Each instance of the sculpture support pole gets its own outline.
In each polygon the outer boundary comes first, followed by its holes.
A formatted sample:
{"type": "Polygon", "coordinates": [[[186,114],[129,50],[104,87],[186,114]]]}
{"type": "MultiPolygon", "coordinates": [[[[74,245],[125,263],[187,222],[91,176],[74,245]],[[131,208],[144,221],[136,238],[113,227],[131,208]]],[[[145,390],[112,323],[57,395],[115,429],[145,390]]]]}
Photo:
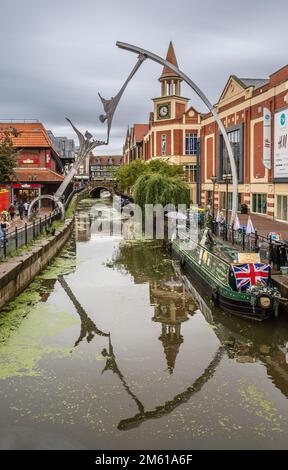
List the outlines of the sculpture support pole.
{"type": "Polygon", "coordinates": [[[170,62],[151,52],[133,45],[117,41],[116,45],[120,48],[139,54],[167,67],[175,72],[179,76],[192,88],[205,104],[214,117],[223,136],[227,150],[231,167],[232,179],[232,203],[231,224],[233,225],[236,216],[237,210],[238,181],[237,170],[233,152],[228,136],[227,132],[220,118],[215,109],[206,96],[194,82],[189,77],[170,62]]]}

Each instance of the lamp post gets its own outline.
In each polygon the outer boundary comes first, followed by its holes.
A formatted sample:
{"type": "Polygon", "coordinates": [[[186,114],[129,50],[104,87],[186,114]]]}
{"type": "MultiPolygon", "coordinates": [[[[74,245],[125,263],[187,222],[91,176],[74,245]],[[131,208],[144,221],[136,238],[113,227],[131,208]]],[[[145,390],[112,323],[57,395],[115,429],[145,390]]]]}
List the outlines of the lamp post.
{"type": "Polygon", "coordinates": [[[228,186],[231,181],[232,175],[230,174],[223,174],[222,177],[226,184],[225,199],[225,208],[226,212],[225,219],[225,228],[226,226],[225,233],[225,237],[227,241],[228,223],[228,186]]]}
{"type": "Polygon", "coordinates": [[[215,186],[217,180],[217,176],[211,176],[210,180],[211,180],[213,185],[212,196],[212,208],[213,220],[215,216],[214,209],[215,205],[214,204],[215,186]]]}

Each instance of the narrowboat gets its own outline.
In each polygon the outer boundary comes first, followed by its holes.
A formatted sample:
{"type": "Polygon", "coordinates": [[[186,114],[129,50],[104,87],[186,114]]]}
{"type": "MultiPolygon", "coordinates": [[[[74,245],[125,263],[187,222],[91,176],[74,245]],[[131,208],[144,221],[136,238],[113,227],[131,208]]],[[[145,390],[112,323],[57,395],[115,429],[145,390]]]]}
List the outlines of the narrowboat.
{"type": "Polygon", "coordinates": [[[181,268],[186,274],[213,302],[217,306],[226,312],[247,318],[260,321],[273,317],[277,317],[281,296],[278,290],[271,285],[271,270],[269,266],[268,278],[265,285],[256,284],[246,289],[239,290],[236,286],[235,275],[233,268],[234,264],[214,253],[205,246],[187,237],[182,236],[170,242],[169,247],[173,258],[179,261],[181,268]]]}

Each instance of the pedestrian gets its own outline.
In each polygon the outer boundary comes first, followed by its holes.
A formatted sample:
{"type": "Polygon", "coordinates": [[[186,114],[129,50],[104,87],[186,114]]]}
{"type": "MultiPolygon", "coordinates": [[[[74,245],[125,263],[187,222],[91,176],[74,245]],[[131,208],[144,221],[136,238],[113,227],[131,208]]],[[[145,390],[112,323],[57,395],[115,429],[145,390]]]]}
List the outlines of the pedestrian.
{"type": "Polygon", "coordinates": [[[3,235],[6,235],[7,233],[8,228],[10,227],[10,223],[7,221],[2,220],[0,225],[1,227],[1,229],[3,233],[3,235]]]}
{"type": "Polygon", "coordinates": [[[4,208],[1,214],[1,220],[5,222],[6,220],[8,223],[9,218],[9,214],[6,208],[4,208]]]}
{"type": "Polygon", "coordinates": [[[28,214],[29,204],[26,200],[24,204],[25,215],[27,218],[28,214]]]}
{"type": "Polygon", "coordinates": [[[11,222],[13,222],[15,216],[16,210],[15,206],[13,204],[9,207],[9,211],[11,222]]]}
{"type": "Polygon", "coordinates": [[[24,205],[22,201],[21,200],[18,206],[18,210],[21,221],[22,221],[24,217],[25,209],[24,205]]]}
{"type": "Polygon", "coordinates": [[[0,247],[2,248],[4,245],[4,233],[1,227],[1,224],[0,227],[0,247]]]}

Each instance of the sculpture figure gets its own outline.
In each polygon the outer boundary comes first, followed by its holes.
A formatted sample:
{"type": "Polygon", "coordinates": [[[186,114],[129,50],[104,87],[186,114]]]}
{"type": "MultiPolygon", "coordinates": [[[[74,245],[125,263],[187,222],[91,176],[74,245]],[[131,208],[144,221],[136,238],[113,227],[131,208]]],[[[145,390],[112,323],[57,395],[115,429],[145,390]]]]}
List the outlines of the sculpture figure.
{"type": "Polygon", "coordinates": [[[77,135],[79,142],[79,152],[72,167],[57,190],[54,195],[42,195],[33,199],[29,207],[28,218],[31,218],[35,204],[39,203],[40,200],[45,199],[53,200],[56,206],[61,212],[63,220],[65,214],[65,210],[63,200],[64,193],[67,187],[72,181],[79,168],[91,151],[98,146],[104,145],[108,145],[109,141],[112,122],[118,104],[129,82],[135,74],[145,59],[145,56],[140,54],[136,64],[123,85],[117,95],[109,100],[104,98],[99,94],[105,113],[99,116],[99,120],[103,123],[107,120],[107,137],[106,141],[94,139],[92,134],[87,130],[84,135],[80,131],[72,122],[69,118],[65,118],[70,124],[77,135]]]}

